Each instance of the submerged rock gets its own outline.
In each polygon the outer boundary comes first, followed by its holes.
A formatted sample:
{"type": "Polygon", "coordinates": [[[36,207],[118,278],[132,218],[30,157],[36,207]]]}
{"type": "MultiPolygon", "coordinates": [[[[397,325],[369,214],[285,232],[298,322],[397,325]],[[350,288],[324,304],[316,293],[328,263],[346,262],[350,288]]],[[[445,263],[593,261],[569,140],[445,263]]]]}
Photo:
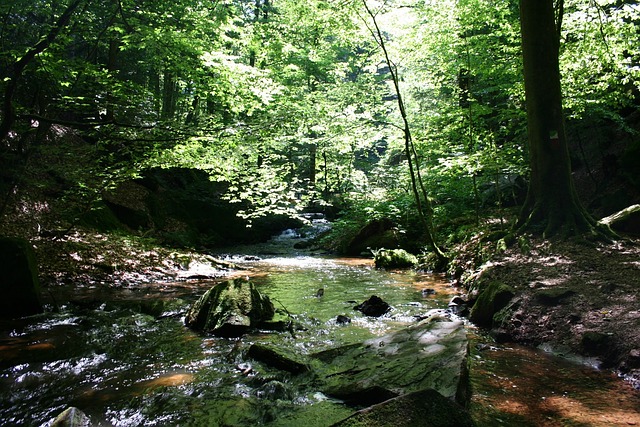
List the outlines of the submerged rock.
{"type": "Polygon", "coordinates": [[[192,329],[206,333],[210,333],[221,336],[234,337],[241,336],[251,327],[257,326],[261,323],[272,319],[275,313],[275,309],[268,296],[262,295],[253,283],[246,280],[237,279],[219,283],[210,289],[196,302],[190,308],[185,318],[185,324],[192,329]]]}
{"type": "Polygon", "coordinates": [[[257,360],[277,369],[282,370],[296,374],[303,373],[309,371],[309,366],[294,355],[288,354],[285,351],[268,347],[262,344],[252,344],[247,353],[247,356],[255,360],[257,360]]]}
{"type": "Polygon", "coordinates": [[[366,427],[370,426],[383,427],[470,427],[475,425],[470,415],[464,408],[430,388],[390,399],[359,411],[339,422],[332,425],[332,427],[366,427]]]}

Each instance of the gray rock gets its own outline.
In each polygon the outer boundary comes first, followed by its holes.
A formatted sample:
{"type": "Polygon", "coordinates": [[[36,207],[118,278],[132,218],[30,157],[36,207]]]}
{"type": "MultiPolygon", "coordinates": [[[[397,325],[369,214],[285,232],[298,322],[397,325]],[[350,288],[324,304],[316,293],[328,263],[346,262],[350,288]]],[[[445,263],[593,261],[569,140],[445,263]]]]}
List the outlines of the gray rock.
{"type": "Polygon", "coordinates": [[[89,427],[92,425],[90,419],[82,411],[75,407],[69,407],[57,416],[52,423],[50,427],[89,427]]]}

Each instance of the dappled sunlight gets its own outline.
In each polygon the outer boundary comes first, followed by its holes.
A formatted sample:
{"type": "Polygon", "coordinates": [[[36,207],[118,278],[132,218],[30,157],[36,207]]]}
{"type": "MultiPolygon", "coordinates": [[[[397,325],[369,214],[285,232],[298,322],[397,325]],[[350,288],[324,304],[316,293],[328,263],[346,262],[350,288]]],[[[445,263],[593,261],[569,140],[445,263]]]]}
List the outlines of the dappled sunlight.
{"type": "Polygon", "coordinates": [[[474,392],[472,399],[472,410],[479,426],[494,426],[498,419],[503,425],[562,426],[571,425],[608,426],[640,425],[640,395],[615,376],[575,362],[552,357],[546,353],[523,347],[509,347],[499,347],[478,352],[473,356],[471,376],[474,392]]]}
{"type": "Polygon", "coordinates": [[[567,396],[552,396],[544,399],[544,403],[541,406],[542,411],[557,414],[558,418],[569,420],[573,423],[578,423],[591,426],[615,426],[640,425],[640,414],[637,407],[630,407],[623,396],[617,397],[617,405],[602,405],[601,401],[602,395],[592,397],[595,401],[589,402],[585,402],[578,399],[567,396]]]}

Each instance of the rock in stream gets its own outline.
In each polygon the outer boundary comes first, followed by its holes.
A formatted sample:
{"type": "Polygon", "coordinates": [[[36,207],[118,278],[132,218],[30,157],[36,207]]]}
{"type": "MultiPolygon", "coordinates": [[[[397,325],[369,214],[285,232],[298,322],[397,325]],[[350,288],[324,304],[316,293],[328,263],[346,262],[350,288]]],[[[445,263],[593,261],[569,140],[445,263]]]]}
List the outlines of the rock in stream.
{"type": "Polygon", "coordinates": [[[466,332],[462,320],[444,315],[441,310],[434,310],[430,316],[416,324],[381,337],[368,340],[363,343],[330,350],[315,354],[313,358],[324,363],[318,370],[323,393],[349,402],[373,404],[391,397],[428,389],[434,389],[444,397],[454,399],[464,406],[469,398],[467,362],[468,350],[466,332]]]}
{"type": "Polygon", "coordinates": [[[267,296],[260,293],[252,282],[240,279],[226,281],[218,284],[209,289],[202,297],[191,306],[185,317],[185,324],[189,327],[200,332],[229,337],[237,337],[243,335],[250,327],[254,327],[273,318],[275,311],[274,305],[267,296]]]}

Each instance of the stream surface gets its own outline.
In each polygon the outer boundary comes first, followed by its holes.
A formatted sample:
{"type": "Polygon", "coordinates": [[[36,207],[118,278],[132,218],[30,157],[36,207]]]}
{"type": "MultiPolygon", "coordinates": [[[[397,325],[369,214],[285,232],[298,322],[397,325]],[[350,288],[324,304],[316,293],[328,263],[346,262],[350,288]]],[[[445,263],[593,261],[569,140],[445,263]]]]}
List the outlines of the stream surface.
{"type": "MultiPolygon", "coordinates": [[[[300,327],[294,334],[257,331],[240,339],[226,339],[199,335],[183,326],[183,316],[188,306],[213,285],[214,281],[163,283],[126,288],[70,288],[50,289],[61,309],[40,315],[0,324],[0,425],[46,426],[67,406],[76,406],[89,415],[96,426],[244,426],[251,425],[325,427],[349,415],[355,410],[299,383],[296,378],[243,357],[251,342],[265,342],[304,355],[382,335],[407,325],[432,308],[445,308],[455,291],[441,276],[413,271],[385,271],[374,269],[371,260],[327,257],[283,249],[282,238],[267,245],[237,248],[226,256],[243,270],[236,274],[250,277],[273,302],[283,318],[293,318],[300,327]],[[353,306],[376,294],[394,307],[391,312],[381,318],[368,318],[353,310],[353,306]],[[353,320],[344,326],[335,322],[338,315],[346,315],[353,320]],[[423,295],[422,289],[433,289],[435,294],[423,295]]],[[[489,347],[483,351],[472,351],[472,382],[475,394],[471,408],[480,425],[640,425],[640,397],[613,375],[534,350],[510,347],[489,347]]],[[[487,341],[470,329],[473,344],[487,341]]]]}

